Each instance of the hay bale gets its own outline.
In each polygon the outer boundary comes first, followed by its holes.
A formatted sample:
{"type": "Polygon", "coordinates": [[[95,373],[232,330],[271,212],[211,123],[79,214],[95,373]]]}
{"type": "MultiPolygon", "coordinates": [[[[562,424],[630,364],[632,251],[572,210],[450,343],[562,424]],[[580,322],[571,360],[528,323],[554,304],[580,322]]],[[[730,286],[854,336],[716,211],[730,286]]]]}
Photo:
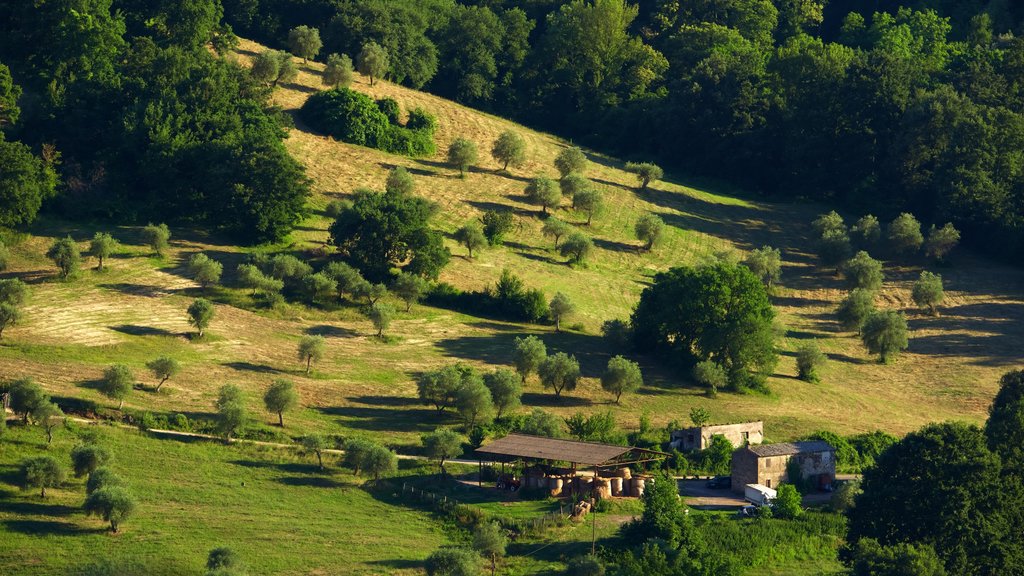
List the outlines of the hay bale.
{"type": "Polygon", "coordinates": [[[550,491],[550,495],[553,497],[561,496],[563,489],[563,480],[560,478],[550,478],[548,482],[548,487],[550,491]]]}
{"type": "Polygon", "coordinates": [[[609,479],[611,494],[614,496],[622,496],[623,488],[623,478],[619,477],[614,477],[609,479]]]}
{"type": "Polygon", "coordinates": [[[646,483],[644,478],[638,477],[632,479],[633,488],[632,492],[635,497],[642,497],[644,493],[646,483]]]}

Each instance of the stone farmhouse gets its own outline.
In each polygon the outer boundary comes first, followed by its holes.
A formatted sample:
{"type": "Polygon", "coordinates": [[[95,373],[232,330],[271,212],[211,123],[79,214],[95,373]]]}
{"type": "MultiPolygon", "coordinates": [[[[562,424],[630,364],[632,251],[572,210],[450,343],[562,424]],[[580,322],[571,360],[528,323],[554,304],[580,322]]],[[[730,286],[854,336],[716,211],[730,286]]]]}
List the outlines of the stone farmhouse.
{"type": "Polygon", "coordinates": [[[764,438],[763,425],[762,421],[732,424],[710,425],[673,431],[670,440],[672,448],[685,452],[703,450],[709,446],[714,435],[722,435],[731,442],[734,447],[741,447],[747,445],[761,444],[764,438]]]}
{"type": "Polygon", "coordinates": [[[802,479],[811,481],[817,488],[825,488],[834,482],[836,471],[835,449],[825,441],[808,441],[804,442],[783,443],[744,447],[736,450],[733,454],[731,466],[731,487],[734,492],[743,493],[746,484],[759,484],[776,489],[781,483],[789,481],[787,467],[790,461],[794,459],[799,462],[802,479]]]}

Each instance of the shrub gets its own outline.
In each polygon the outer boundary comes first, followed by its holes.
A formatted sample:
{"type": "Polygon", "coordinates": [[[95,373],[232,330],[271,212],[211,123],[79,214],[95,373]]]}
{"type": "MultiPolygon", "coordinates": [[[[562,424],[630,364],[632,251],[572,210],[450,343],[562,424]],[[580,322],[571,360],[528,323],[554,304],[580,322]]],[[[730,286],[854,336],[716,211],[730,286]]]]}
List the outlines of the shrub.
{"type": "Polygon", "coordinates": [[[881,288],[884,279],[881,262],[874,259],[865,251],[860,251],[843,265],[842,271],[849,289],[859,288],[874,291],[881,288]]]}
{"type": "Polygon", "coordinates": [[[655,164],[647,162],[641,163],[627,162],[625,166],[625,171],[635,174],[638,181],[640,190],[646,190],[651,182],[661,179],[664,174],[662,169],[655,164]]]}
{"type": "Polygon", "coordinates": [[[725,368],[708,359],[697,363],[693,369],[692,375],[695,381],[708,388],[709,394],[715,395],[719,388],[723,388],[728,383],[728,377],[725,368]]]}
{"type": "Polygon", "coordinates": [[[874,294],[872,291],[858,288],[851,291],[847,296],[840,304],[837,310],[837,316],[843,329],[850,331],[860,332],[866,320],[874,310],[874,294]]]}
{"type": "Polygon", "coordinates": [[[482,218],[484,235],[491,246],[497,246],[502,244],[504,237],[513,229],[513,215],[511,211],[504,210],[500,211],[489,210],[484,213],[482,218]]]}
{"type": "Polygon", "coordinates": [[[793,484],[783,484],[778,487],[776,499],[772,502],[773,513],[774,517],[785,519],[795,519],[799,517],[803,514],[803,510],[801,506],[801,497],[799,492],[793,484]]]}
{"type": "Polygon", "coordinates": [[[436,123],[430,115],[421,110],[410,111],[409,120],[404,127],[397,123],[397,113],[392,105],[392,100],[379,105],[367,96],[346,88],[336,88],[315,94],[309,98],[299,111],[300,117],[312,127],[345,142],[378,149],[392,153],[414,156],[430,155],[434,152],[433,133],[436,123]],[[381,105],[387,110],[382,112],[381,105]]]}
{"type": "Polygon", "coordinates": [[[921,231],[920,223],[912,214],[906,213],[902,213],[889,224],[887,231],[887,238],[889,242],[890,248],[895,254],[906,255],[917,251],[921,246],[924,240],[921,231]]]}
{"type": "Polygon", "coordinates": [[[428,576],[477,576],[480,571],[480,559],[474,551],[461,548],[441,548],[430,555],[426,560],[426,569],[428,576]]]}
{"type": "Polygon", "coordinates": [[[908,345],[907,326],[906,319],[901,313],[891,310],[872,313],[866,320],[862,329],[862,340],[870,353],[879,354],[881,363],[887,363],[901,351],[907,349],[908,345]]]}
{"type": "Polygon", "coordinates": [[[604,322],[601,327],[601,333],[612,350],[626,350],[630,348],[632,344],[632,334],[631,329],[628,323],[620,319],[612,319],[604,322]]]}
{"type": "Polygon", "coordinates": [[[582,233],[578,232],[574,232],[568,236],[559,248],[560,253],[564,256],[568,258],[570,263],[577,264],[582,263],[591,252],[593,248],[593,243],[591,239],[582,233]]]}
{"type": "Polygon", "coordinates": [[[397,101],[391,98],[386,97],[386,98],[379,99],[375,102],[378,108],[385,116],[391,125],[400,125],[401,110],[397,101]]]}
{"type": "Polygon", "coordinates": [[[796,355],[796,360],[798,371],[798,378],[808,382],[819,382],[818,370],[825,364],[827,358],[821,351],[816,342],[812,341],[804,344],[798,348],[796,355]]]}
{"type": "Polygon", "coordinates": [[[944,299],[944,289],[941,275],[934,274],[927,271],[922,271],[918,279],[914,284],[912,290],[912,299],[920,308],[928,308],[933,315],[938,315],[937,307],[944,299]]]}

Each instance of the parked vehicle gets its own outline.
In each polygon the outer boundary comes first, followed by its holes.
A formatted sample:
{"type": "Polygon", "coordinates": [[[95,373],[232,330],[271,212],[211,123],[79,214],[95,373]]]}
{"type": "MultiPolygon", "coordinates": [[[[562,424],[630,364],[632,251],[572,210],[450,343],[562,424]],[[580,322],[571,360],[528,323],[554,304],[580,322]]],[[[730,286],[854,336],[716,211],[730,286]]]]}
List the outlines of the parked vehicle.
{"type": "Polygon", "coordinates": [[[776,497],[778,493],[774,489],[758,484],[746,484],[744,494],[745,500],[757,506],[769,506],[776,497]]]}
{"type": "Polygon", "coordinates": [[[749,518],[758,516],[758,507],[751,505],[746,505],[737,510],[737,516],[749,518]]]}
{"type": "Polygon", "coordinates": [[[731,487],[731,476],[715,476],[707,481],[706,487],[712,489],[725,489],[731,487]]]}

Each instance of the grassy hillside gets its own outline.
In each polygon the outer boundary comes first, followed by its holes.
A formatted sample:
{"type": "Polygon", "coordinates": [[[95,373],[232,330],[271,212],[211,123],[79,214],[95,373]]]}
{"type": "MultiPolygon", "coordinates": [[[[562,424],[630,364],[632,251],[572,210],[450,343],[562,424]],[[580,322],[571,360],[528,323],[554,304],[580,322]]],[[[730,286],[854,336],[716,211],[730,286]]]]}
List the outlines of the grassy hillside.
{"type": "MultiPolygon", "coordinates": [[[[453,421],[415,402],[415,374],[448,362],[465,361],[486,368],[508,363],[511,339],[526,333],[541,333],[550,349],[575,353],[582,362],[586,381],[566,399],[556,401],[531,380],[523,403],[563,414],[614,409],[620,423],[633,428],[645,412],[657,426],[684,419],[693,405],[705,406],[717,421],[764,418],[770,438],[781,441],[822,428],[847,433],[880,428],[900,434],[937,419],[983,420],[999,375],[1024,358],[1024,273],[960,252],[942,273],[947,285],[947,305],[938,319],[913,311],[908,287],[920,268],[889,266],[880,304],[907,311],[912,323],[911,348],[894,365],[878,366],[852,334],[839,332],[831,313],[843,293],[838,279],[809,253],[808,224],[825,207],[755,201],[673,177],[640,194],[619,161],[593,153],[587,175],[605,191],[610,210],[584,230],[594,237],[597,250],[586,267],[568,267],[539,233],[541,221],[522,197],[526,179],[540,173],[556,174],[551,162],[566,142],[420,92],[381,82],[372,87],[360,76],[353,87],[376,97],[393,96],[405,110],[419,105],[439,117],[437,156],[412,160],[338,142],[297,125],[286,144],[314,178],[313,214],[288,241],[271,248],[310,257],[323,253],[329,222],[319,209],[362,185],[381,189],[388,169],[405,165],[416,178],[417,192],[442,206],[438,224],[448,233],[492,206],[512,206],[520,229],[503,248],[488,249],[472,261],[449,239],[455,257],[440,279],[468,290],[494,283],[503,268],[509,268],[549,295],[563,291],[578,303],[580,330],[555,335],[547,328],[492,321],[423,306],[399,315],[392,328],[394,342],[380,343],[357,309],[341,305],[315,309],[293,304],[271,311],[259,309],[241,288],[216,288],[204,294],[220,303],[208,338],[190,341],[184,308],[201,290],[184,275],[184,261],[198,250],[224,262],[228,287],[244,251],[198,231],[175,229],[172,250],[164,260],[150,257],[134,228],[93,227],[46,220],[13,247],[13,268],[4,274],[24,277],[33,285],[25,322],[5,332],[0,348],[0,371],[9,376],[34,375],[52,394],[87,398],[112,406],[93,387],[104,367],[116,361],[131,364],[141,382],[150,382],[143,363],[163,353],[181,358],[186,369],[158,394],[136,391],[125,406],[162,412],[209,413],[217,387],[231,382],[248,391],[251,410],[261,414],[261,391],[277,377],[296,381],[304,407],[285,421],[291,433],[316,431],[375,436],[397,443],[415,444],[420,433],[453,421]],[[786,332],[780,341],[784,357],[771,381],[772,397],[723,394],[713,401],[688,384],[686,375],[672,373],[647,358],[643,362],[648,385],[615,408],[596,381],[611,351],[601,341],[598,328],[605,319],[627,317],[645,283],[656,272],[725,251],[737,254],[765,243],[782,249],[785,262],[782,285],[774,301],[786,332]],[[83,243],[98,229],[109,230],[124,243],[124,250],[103,273],[88,268],[70,283],[55,280],[55,268],[42,255],[53,238],[69,234],[83,243]],[[493,139],[506,128],[521,131],[529,145],[527,166],[498,175],[488,153],[493,139]],[[818,385],[798,381],[791,351],[807,338],[816,338],[832,360],[818,385]],[[667,241],[651,254],[637,253],[632,224],[644,212],[656,212],[670,225],[667,241]],[[441,162],[448,143],[459,135],[476,141],[482,160],[464,179],[441,162]],[[328,356],[306,377],[295,355],[296,342],[303,333],[324,334],[328,341],[328,356]]],[[[320,87],[319,64],[309,63],[294,83],[277,89],[274,101],[291,112],[320,87]]],[[[239,57],[244,62],[261,47],[244,41],[239,57]]],[[[581,224],[585,217],[563,209],[557,216],[581,224]]]]}

